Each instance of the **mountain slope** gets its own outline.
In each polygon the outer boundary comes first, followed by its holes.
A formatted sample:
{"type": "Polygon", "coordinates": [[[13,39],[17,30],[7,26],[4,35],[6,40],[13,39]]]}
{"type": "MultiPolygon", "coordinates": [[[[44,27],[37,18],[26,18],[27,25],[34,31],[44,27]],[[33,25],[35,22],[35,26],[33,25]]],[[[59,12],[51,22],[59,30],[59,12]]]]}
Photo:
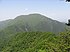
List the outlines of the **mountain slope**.
{"type": "MultiPolygon", "coordinates": [[[[53,20],[49,18],[39,14],[29,14],[29,15],[21,15],[12,20],[8,20],[3,23],[4,25],[1,24],[3,28],[3,26],[7,26],[7,28],[6,29],[8,29],[8,26],[10,28],[14,27],[14,29],[13,30],[15,30],[16,27],[15,27],[16,25],[18,28],[22,28],[20,26],[24,27],[22,29],[24,29],[25,31],[30,31],[31,30],[31,31],[49,31],[49,32],[60,32],[63,31],[65,29],[65,24],[63,24],[63,23],[53,20]],[[29,28],[29,29],[28,29],[29,28]],[[57,30],[58,29],[58,30],[57,30]]],[[[5,28],[4,28],[5,29],[5,28]]]]}
{"type": "MultiPolygon", "coordinates": [[[[27,15],[22,15],[18,16],[14,19],[4,21],[0,22],[0,47],[6,46],[4,45],[12,38],[10,37],[16,36],[14,35],[18,32],[38,32],[36,31],[43,32],[51,32],[55,33],[64,31],[66,27],[65,24],[62,23],[51,19],[40,14],[31,14],[27,15]]],[[[0,49],[1,51],[1,47],[0,49]]]]}
{"type": "Polygon", "coordinates": [[[70,52],[70,31],[66,32],[59,33],[61,34],[56,36],[55,34],[48,32],[49,33],[45,32],[24,32],[18,33],[13,37],[11,38],[13,39],[9,40],[9,41],[3,48],[2,46],[2,50],[0,52],[70,52]]]}
{"type": "Polygon", "coordinates": [[[2,30],[7,27],[9,26],[9,22],[13,21],[11,20],[13,19],[11,19],[4,21],[0,21],[0,30],[2,30]]]}

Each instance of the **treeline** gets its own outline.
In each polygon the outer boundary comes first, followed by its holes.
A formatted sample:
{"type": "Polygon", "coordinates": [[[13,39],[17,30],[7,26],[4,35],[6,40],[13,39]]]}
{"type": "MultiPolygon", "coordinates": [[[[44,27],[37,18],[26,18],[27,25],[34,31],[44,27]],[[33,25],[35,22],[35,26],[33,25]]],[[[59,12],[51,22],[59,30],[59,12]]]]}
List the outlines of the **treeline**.
{"type": "Polygon", "coordinates": [[[11,40],[9,40],[9,42],[4,46],[3,46],[1,51],[0,52],[70,52],[70,33],[68,30],[67,32],[63,32],[58,34],[58,35],[48,32],[29,32],[17,33],[14,37],[13,36],[11,40]]]}

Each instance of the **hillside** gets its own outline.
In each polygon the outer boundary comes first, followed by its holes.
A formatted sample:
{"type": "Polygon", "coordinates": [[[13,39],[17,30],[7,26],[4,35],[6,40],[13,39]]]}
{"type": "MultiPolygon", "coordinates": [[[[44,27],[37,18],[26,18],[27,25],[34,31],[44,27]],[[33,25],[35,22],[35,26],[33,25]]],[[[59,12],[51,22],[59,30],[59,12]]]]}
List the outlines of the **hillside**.
{"type": "Polygon", "coordinates": [[[2,48],[1,52],[69,52],[70,50],[70,34],[69,36],[70,32],[64,32],[66,33],[63,32],[59,34],[61,35],[56,36],[55,34],[48,32],[49,33],[45,32],[24,32],[22,33],[17,33],[14,37],[13,36],[11,40],[9,40],[9,42],[3,47],[2,48]],[[66,37],[66,38],[65,39],[65,37],[66,37]]]}
{"type": "MultiPolygon", "coordinates": [[[[52,40],[53,36],[55,36],[55,35],[51,33],[41,32],[26,32],[24,33],[17,33],[16,36],[11,39],[11,41],[9,41],[9,43],[4,47],[2,52],[36,52],[37,50],[38,49],[42,49],[39,47],[44,46],[42,45],[45,41],[46,42],[50,40],[52,40]]],[[[42,47],[42,48],[43,48],[44,47],[42,47]]]]}

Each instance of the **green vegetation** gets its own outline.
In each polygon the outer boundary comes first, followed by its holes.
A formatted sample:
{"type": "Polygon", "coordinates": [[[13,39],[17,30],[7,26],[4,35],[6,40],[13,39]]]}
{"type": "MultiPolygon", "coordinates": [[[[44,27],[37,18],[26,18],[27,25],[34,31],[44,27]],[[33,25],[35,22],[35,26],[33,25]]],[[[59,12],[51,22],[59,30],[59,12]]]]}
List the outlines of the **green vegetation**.
{"type": "Polygon", "coordinates": [[[9,42],[2,48],[1,52],[69,52],[70,50],[70,32],[64,32],[66,33],[63,32],[58,35],[52,34],[54,33],[46,32],[23,32],[21,33],[17,33],[14,37],[13,36],[11,40],[9,40],[9,42]]]}

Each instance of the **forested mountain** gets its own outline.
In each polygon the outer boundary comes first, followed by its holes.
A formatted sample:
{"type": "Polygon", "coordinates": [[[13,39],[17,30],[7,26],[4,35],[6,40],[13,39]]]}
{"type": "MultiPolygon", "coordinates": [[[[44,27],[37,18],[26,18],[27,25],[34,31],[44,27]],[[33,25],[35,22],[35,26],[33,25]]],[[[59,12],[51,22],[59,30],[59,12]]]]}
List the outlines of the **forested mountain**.
{"type": "Polygon", "coordinates": [[[28,15],[22,15],[18,16],[14,19],[7,20],[5,21],[1,21],[0,24],[0,51],[7,52],[14,52],[12,51],[17,52],[24,52],[22,51],[26,52],[30,52],[29,51],[31,52],[32,49],[32,52],[36,50],[34,49],[38,49],[35,47],[33,47],[33,45],[36,46],[37,43],[36,44],[34,43],[36,42],[37,42],[39,43],[38,46],[39,47],[39,44],[42,43],[44,42],[40,42],[43,41],[45,41],[45,38],[48,42],[49,41],[53,40],[54,43],[54,40],[52,39],[55,35],[53,34],[59,35],[55,33],[57,33],[65,31],[66,25],[63,23],[59,22],[55,20],[53,20],[47,17],[40,14],[30,14],[28,15]],[[42,38],[42,40],[39,42],[38,42],[41,38],[42,38]],[[23,49],[22,46],[23,45],[24,46],[25,44],[25,46],[23,49]],[[47,34],[48,31],[49,34],[47,34]],[[20,48],[22,48],[21,51],[20,48]],[[15,46],[14,48],[12,47],[15,46]],[[32,41],[35,41],[35,42],[34,42],[32,41]],[[17,49],[16,47],[17,45],[17,49]],[[49,33],[50,32],[52,33],[49,33]],[[33,37],[33,40],[32,39],[33,37]],[[13,50],[10,50],[11,49],[13,50]]]}

